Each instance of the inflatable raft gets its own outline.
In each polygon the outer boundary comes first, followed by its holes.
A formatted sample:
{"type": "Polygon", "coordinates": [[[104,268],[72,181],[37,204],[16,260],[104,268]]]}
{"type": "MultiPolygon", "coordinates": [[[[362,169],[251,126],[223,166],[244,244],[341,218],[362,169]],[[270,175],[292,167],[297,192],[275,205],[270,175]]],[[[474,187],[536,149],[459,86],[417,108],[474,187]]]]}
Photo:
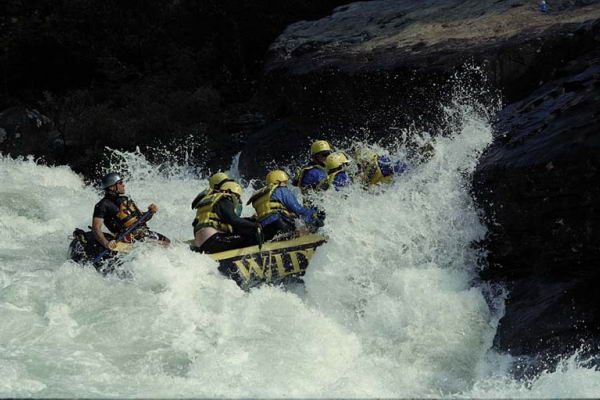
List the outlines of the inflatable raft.
{"type": "MultiPolygon", "coordinates": [[[[254,246],[207,255],[219,262],[219,271],[224,275],[232,279],[244,290],[264,284],[284,285],[294,282],[300,282],[317,247],[326,242],[326,238],[316,234],[309,234],[287,240],[265,243],[261,248],[254,246]]],[[[69,258],[79,263],[91,262],[104,248],[94,240],[91,232],[76,230],[69,246],[69,258]]],[[[126,253],[132,251],[133,245],[120,242],[114,251],[109,252],[99,261],[94,264],[97,270],[104,274],[113,272],[118,264],[119,253],[126,253]]]]}
{"type": "Polygon", "coordinates": [[[258,246],[254,246],[217,253],[208,255],[219,262],[219,271],[234,280],[244,290],[266,283],[278,285],[301,281],[301,277],[304,275],[310,261],[317,247],[326,242],[326,238],[316,234],[310,234],[287,240],[265,243],[259,251],[258,246]]]}

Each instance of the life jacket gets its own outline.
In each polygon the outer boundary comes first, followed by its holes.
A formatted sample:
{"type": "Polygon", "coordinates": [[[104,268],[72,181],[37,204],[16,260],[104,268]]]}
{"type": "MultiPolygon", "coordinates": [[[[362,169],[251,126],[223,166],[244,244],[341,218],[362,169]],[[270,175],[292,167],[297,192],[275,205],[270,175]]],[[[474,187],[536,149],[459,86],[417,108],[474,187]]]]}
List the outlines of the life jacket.
{"type": "Polygon", "coordinates": [[[295,177],[292,182],[293,185],[300,187],[301,193],[305,194],[313,188],[309,187],[305,187],[301,186],[305,175],[308,171],[316,168],[321,170],[325,172],[325,176],[327,173],[326,168],[318,164],[311,164],[299,169],[295,177]]]}
{"type": "Polygon", "coordinates": [[[290,219],[294,218],[296,215],[289,211],[285,205],[278,201],[271,199],[273,192],[280,186],[273,184],[264,187],[255,192],[247,203],[250,204],[251,202],[256,212],[258,223],[264,220],[268,217],[274,214],[281,214],[290,219]]]}
{"type": "Polygon", "coordinates": [[[133,200],[130,199],[126,196],[120,196],[117,200],[118,211],[116,217],[122,228],[121,230],[125,230],[138,221],[138,220],[143,214],[139,209],[133,200]]]}
{"type": "MultiPolygon", "coordinates": [[[[206,196],[215,192],[215,190],[213,189],[208,188],[203,191],[199,194],[196,197],[192,203],[192,209],[194,209],[198,208],[201,200],[206,196]]],[[[234,198],[235,210],[236,214],[240,217],[243,209],[243,205],[237,201],[236,202],[237,198],[234,198]]]]}
{"type": "Polygon", "coordinates": [[[383,184],[387,184],[391,183],[393,178],[393,174],[388,175],[384,175],[379,164],[379,160],[373,160],[373,162],[369,164],[361,175],[363,182],[368,185],[383,184]]]}
{"type": "Polygon", "coordinates": [[[203,197],[197,205],[198,210],[193,225],[198,229],[206,227],[212,227],[223,232],[233,233],[233,226],[222,221],[220,216],[215,212],[215,207],[220,200],[226,197],[231,198],[234,204],[234,208],[239,217],[240,206],[238,207],[239,202],[235,196],[228,193],[218,192],[213,192],[203,197]]]}
{"type": "Polygon", "coordinates": [[[332,186],[334,185],[334,182],[337,175],[341,173],[346,172],[342,167],[338,167],[340,168],[334,170],[330,173],[327,176],[317,187],[317,189],[322,190],[327,190],[332,186]]]}
{"type": "Polygon", "coordinates": [[[198,206],[201,200],[206,196],[214,192],[209,187],[198,194],[193,201],[191,206],[193,210],[194,209],[198,208],[198,206]]]}

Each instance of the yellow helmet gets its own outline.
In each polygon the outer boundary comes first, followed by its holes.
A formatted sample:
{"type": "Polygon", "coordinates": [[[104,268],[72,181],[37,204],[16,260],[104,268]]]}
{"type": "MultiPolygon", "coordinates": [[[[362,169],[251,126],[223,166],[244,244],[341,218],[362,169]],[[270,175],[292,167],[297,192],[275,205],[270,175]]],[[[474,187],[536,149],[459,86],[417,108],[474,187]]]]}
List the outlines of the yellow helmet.
{"type": "Polygon", "coordinates": [[[319,140],[312,143],[311,148],[311,156],[313,156],[318,153],[325,152],[330,152],[332,151],[330,146],[328,142],[324,140],[319,140]]]}
{"type": "Polygon", "coordinates": [[[287,173],[281,170],[275,170],[270,172],[269,172],[266,177],[266,183],[270,185],[271,184],[277,184],[280,182],[285,182],[289,180],[289,177],[287,173]]]}
{"type": "Polygon", "coordinates": [[[375,151],[368,147],[361,147],[356,151],[355,156],[356,160],[360,163],[368,163],[373,161],[377,159],[377,154],[375,151]]]}
{"type": "Polygon", "coordinates": [[[232,193],[237,194],[240,198],[242,195],[242,188],[238,183],[231,181],[229,181],[222,184],[219,190],[222,191],[228,191],[232,193]]]}
{"type": "Polygon", "coordinates": [[[349,161],[347,157],[344,153],[340,152],[341,153],[333,153],[329,155],[325,161],[325,167],[326,167],[328,171],[330,171],[348,163],[349,161]]]}
{"type": "Polygon", "coordinates": [[[229,175],[223,172],[219,172],[214,174],[209,178],[209,187],[212,189],[220,187],[218,186],[228,181],[232,181],[232,180],[229,176],[229,175]]]}

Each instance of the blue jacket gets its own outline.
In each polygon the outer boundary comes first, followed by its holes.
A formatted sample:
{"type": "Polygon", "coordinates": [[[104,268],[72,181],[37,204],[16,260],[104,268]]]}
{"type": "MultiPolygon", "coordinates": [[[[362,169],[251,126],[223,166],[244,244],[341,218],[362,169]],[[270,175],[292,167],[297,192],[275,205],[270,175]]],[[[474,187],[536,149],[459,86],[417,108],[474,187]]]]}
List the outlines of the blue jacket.
{"type": "Polygon", "coordinates": [[[348,186],[352,184],[352,180],[351,179],[345,171],[341,171],[334,177],[333,184],[336,190],[340,190],[343,187],[348,186]]]}
{"type": "Polygon", "coordinates": [[[321,181],[327,177],[326,173],[323,169],[317,168],[313,168],[306,171],[303,176],[299,186],[302,188],[313,188],[317,186],[321,181]]]}
{"type": "MultiPolygon", "coordinates": [[[[315,211],[314,209],[303,207],[297,200],[293,193],[286,187],[279,187],[273,191],[271,198],[272,201],[277,201],[281,203],[290,211],[302,217],[307,224],[313,224],[315,211]]],[[[269,224],[280,218],[284,218],[284,216],[280,214],[272,214],[260,223],[264,226],[269,224]]]]}
{"type": "Polygon", "coordinates": [[[378,159],[379,166],[383,175],[388,176],[394,174],[402,174],[408,170],[408,165],[401,161],[397,161],[396,163],[392,164],[391,160],[386,156],[380,156],[378,159]]]}

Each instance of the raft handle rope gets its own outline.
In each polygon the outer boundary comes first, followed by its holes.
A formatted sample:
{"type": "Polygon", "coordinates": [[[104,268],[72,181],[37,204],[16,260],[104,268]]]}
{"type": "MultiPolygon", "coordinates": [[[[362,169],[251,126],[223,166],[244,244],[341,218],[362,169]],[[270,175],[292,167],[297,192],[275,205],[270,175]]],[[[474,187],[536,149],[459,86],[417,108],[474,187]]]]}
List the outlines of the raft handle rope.
{"type": "MultiPolygon", "coordinates": [[[[116,238],[115,241],[118,242],[122,241],[126,236],[136,229],[148,219],[152,214],[152,212],[148,211],[141,216],[138,221],[131,226],[125,231],[116,238]]],[[[97,256],[92,260],[92,263],[96,263],[98,261],[112,250],[106,249],[97,256]]]]}

